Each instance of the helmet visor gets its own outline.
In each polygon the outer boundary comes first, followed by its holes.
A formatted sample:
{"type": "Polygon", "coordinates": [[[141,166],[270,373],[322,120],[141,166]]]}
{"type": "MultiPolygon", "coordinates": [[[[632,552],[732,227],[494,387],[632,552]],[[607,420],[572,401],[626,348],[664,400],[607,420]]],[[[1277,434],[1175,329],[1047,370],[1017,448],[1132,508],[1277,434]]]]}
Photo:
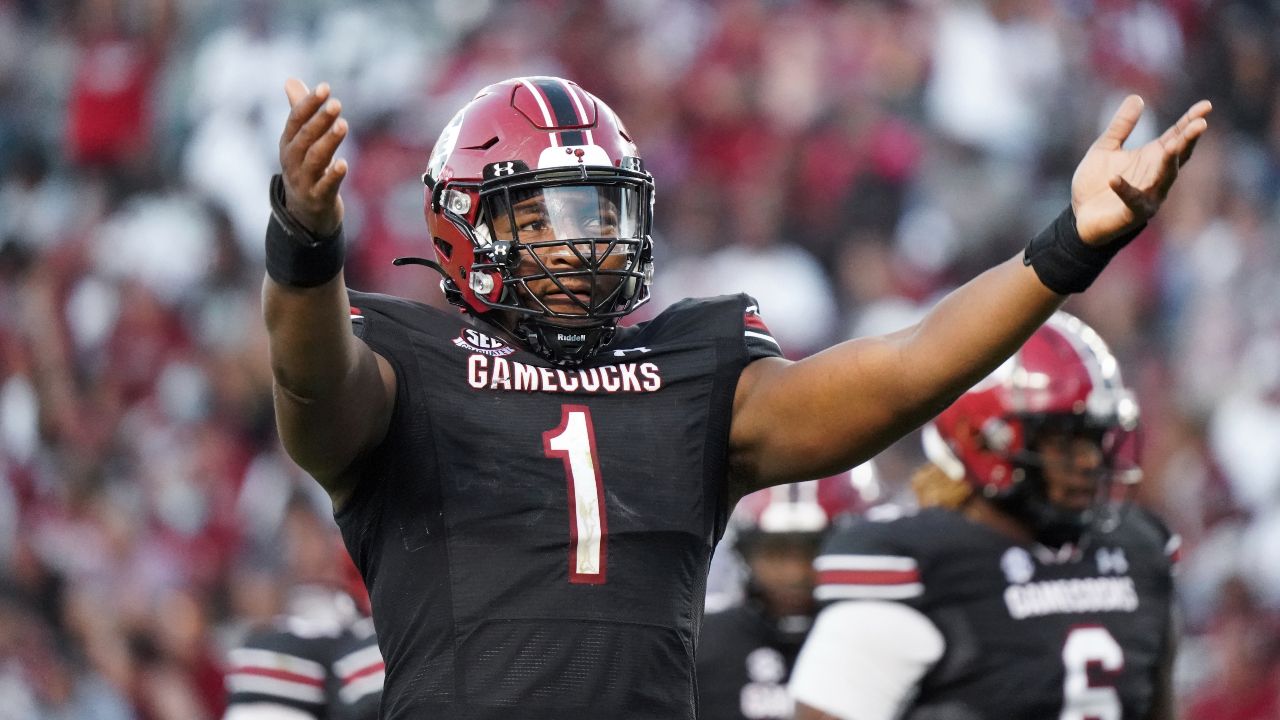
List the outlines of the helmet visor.
{"type": "Polygon", "coordinates": [[[485,222],[492,242],[510,242],[515,247],[506,270],[520,305],[552,317],[606,317],[629,310],[647,278],[645,200],[641,187],[632,182],[509,187],[484,194],[485,222]]]}
{"type": "Polygon", "coordinates": [[[486,199],[486,212],[494,239],[515,241],[530,245],[540,242],[604,238],[640,239],[644,233],[638,188],[621,185],[568,185],[566,186],[513,188],[508,192],[491,193],[486,199]]]}
{"type": "Polygon", "coordinates": [[[1142,473],[1138,464],[1140,446],[1136,418],[1090,418],[1084,415],[1042,415],[1024,419],[1027,430],[1027,448],[1013,460],[1036,479],[1033,492],[1051,509],[1056,522],[1074,518],[1081,528],[1101,522],[1104,529],[1112,525],[1118,513],[1131,497],[1142,473]]]}

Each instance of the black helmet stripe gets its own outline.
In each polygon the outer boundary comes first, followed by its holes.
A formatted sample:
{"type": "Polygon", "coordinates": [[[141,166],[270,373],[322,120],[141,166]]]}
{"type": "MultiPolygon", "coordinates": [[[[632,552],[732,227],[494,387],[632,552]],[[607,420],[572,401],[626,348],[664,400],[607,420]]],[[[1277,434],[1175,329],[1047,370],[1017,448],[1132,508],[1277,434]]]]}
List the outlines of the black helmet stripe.
{"type": "MultiPolygon", "coordinates": [[[[538,78],[533,81],[536,86],[547,98],[555,123],[557,127],[565,127],[580,126],[585,124],[585,118],[580,118],[575,107],[575,100],[570,95],[568,90],[560,81],[550,78],[538,78]]],[[[560,145],[581,145],[586,144],[584,133],[580,130],[559,132],[560,145]]]]}

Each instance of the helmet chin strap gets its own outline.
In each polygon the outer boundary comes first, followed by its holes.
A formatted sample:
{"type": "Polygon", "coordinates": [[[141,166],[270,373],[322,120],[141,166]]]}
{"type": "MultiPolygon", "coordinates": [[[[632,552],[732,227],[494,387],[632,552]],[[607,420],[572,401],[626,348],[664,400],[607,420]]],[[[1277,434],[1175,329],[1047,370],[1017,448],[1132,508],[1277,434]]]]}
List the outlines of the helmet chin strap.
{"type": "Polygon", "coordinates": [[[393,258],[393,265],[398,267],[406,265],[419,265],[427,267],[435,271],[441,275],[440,287],[446,298],[451,303],[457,305],[462,302],[460,292],[453,283],[448,274],[440,264],[432,260],[418,257],[409,256],[393,258]]]}
{"type": "Polygon", "coordinates": [[[531,351],[543,358],[559,365],[577,365],[591,358],[614,337],[615,326],[610,324],[581,327],[564,326],[529,317],[522,317],[516,320],[513,333],[528,346],[531,351]]]}
{"type": "MultiPolygon", "coordinates": [[[[533,317],[517,316],[514,321],[504,320],[502,311],[493,311],[477,317],[498,327],[513,336],[535,354],[558,365],[577,365],[588,360],[613,338],[617,325],[612,322],[583,327],[564,326],[533,317]]],[[[443,276],[442,286],[447,298],[460,297],[457,289],[453,287],[448,275],[439,264],[431,260],[417,257],[400,257],[393,260],[395,266],[412,265],[423,265],[438,272],[443,276]]]]}

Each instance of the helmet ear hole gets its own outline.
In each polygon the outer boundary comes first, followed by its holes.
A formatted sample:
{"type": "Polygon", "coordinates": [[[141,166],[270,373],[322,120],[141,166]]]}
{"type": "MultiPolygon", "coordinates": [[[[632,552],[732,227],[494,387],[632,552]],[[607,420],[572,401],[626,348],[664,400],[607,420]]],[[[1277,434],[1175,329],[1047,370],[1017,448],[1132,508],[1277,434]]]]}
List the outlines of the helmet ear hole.
{"type": "Polygon", "coordinates": [[[985,449],[997,453],[1004,454],[1010,451],[1016,439],[1014,431],[1010,424],[1002,418],[990,418],[981,426],[979,434],[981,446],[985,449]]]}
{"type": "Polygon", "coordinates": [[[438,254],[446,261],[450,259],[452,251],[452,246],[449,242],[437,237],[433,239],[435,248],[438,254]]]}

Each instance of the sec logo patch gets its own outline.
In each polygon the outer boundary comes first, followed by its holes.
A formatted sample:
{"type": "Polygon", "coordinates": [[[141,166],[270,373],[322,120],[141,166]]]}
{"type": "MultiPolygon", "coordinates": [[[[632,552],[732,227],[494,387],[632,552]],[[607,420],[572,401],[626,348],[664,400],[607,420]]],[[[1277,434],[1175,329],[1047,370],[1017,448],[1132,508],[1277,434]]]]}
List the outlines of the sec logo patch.
{"type": "Polygon", "coordinates": [[[472,352],[496,357],[509,355],[515,352],[514,348],[499,339],[493,337],[470,328],[464,328],[458,338],[453,339],[453,343],[457,346],[468,350],[472,352]]]}

